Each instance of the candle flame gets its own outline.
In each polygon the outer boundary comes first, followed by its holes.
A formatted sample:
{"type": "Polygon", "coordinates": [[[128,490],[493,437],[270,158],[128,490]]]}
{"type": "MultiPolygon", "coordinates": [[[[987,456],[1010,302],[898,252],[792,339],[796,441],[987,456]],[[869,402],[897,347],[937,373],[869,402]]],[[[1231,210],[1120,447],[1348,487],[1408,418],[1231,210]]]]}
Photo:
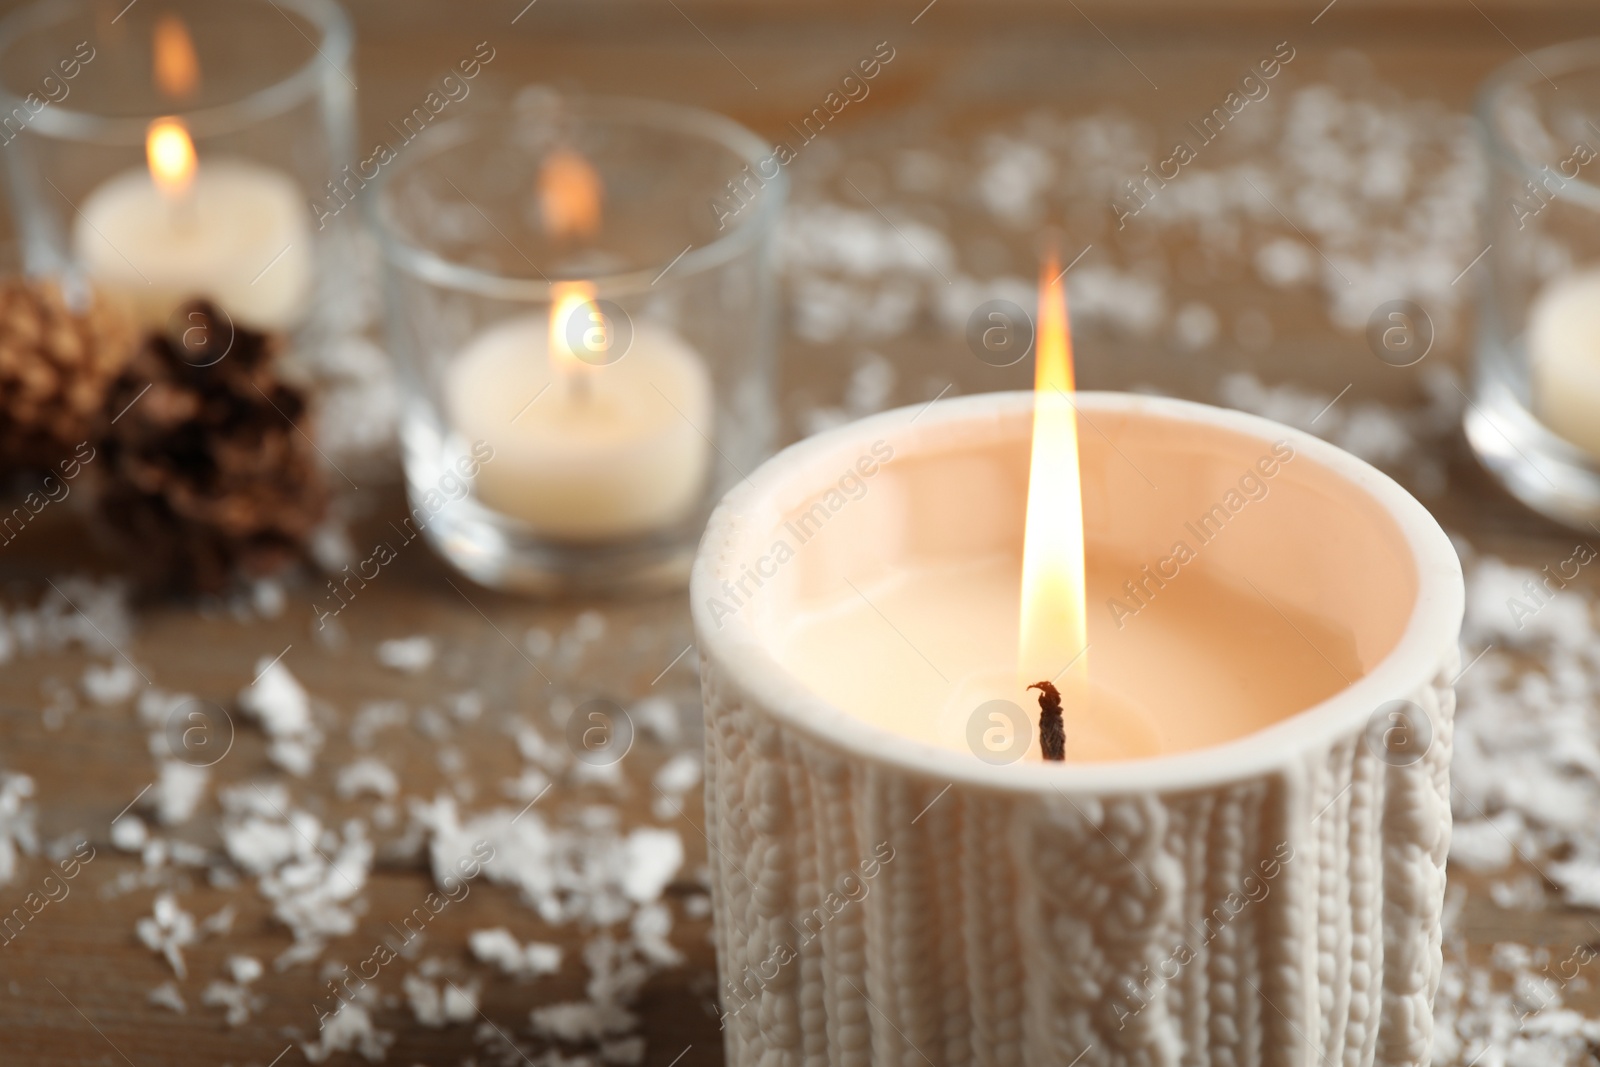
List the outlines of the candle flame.
{"type": "Polygon", "coordinates": [[[197,162],[194,146],[183,120],[173,117],[155,119],[148,128],[146,143],[148,165],[153,181],[171,199],[181,198],[188,190],[194,178],[197,162]]]}
{"type": "Polygon", "coordinates": [[[153,67],[156,86],[168,99],[183,100],[192,95],[198,87],[200,79],[199,62],[191,36],[184,21],[173,13],[164,13],[157,19],[153,35],[153,67]]]}
{"type": "Polygon", "coordinates": [[[592,367],[574,348],[572,342],[575,337],[580,341],[579,348],[582,353],[603,353],[606,349],[606,323],[595,302],[596,288],[589,282],[561,282],[554,285],[549,327],[548,347],[552,374],[575,391],[584,390],[592,367]]]}
{"type": "Polygon", "coordinates": [[[1083,520],[1077,418],[1072,398],[1075,387],[1065,289],[1054,253],[1044,265],[1040,286],[1033,433],[1024,540],[1018,670],[1022,685],[1050,679],[1061,689],[1069,710],[1086,692],[1087,619],[1083,520]],[[1060,677],[1070,664],[1074,668],[1067,678],[1060,677]]]}
{"type": "Polygon", "coordinates": [[[573,150],[562,148],[554,151],[543,161],[538,181],[538,193],[541,218],[546,232],[555,238],[578,238],[590,236],[598,230],[601,218],[602,182],[598,173],[589,161],[573,150]]]}

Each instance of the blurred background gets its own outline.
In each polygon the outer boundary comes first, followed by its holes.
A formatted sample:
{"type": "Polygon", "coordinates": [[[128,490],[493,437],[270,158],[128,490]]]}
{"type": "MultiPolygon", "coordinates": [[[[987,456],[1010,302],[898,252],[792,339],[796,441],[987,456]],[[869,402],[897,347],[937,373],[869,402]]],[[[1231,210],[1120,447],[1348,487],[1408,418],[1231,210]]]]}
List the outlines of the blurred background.
{"type": "MultiPolygon", "coordinates": [[[[1600,1001],[1589,974],[1600,934],[1600,664],[1594,610],[1600,585],[1587,569],[1531,621],[1508,603],[1595,533],[1546,520],[1518,503],[1477,463],[1460,430],[1473,391],[1469,361],[1491,262],[1484,156],[1471,112],[1484,79],[1554,43],[1600,34],[1600,8],[1586,2],[1240,0],[1236,3],[985,0],[848,3],[835,0],[549,0],[455,3],[354,0],[356,157],[385,140],[464,57],[493,53],[449,117],[527,98],[530,87],[626,94],[711,108],[792,149],[792,195],[778,232],[777,444],[889,407],[1031,384],[1032,363],[995,367],[971,343],[973,313],[993,299],[1031,308],[1048,243],[1066,267],[1080,389],[1146,390],[1247,409],[1322,435],[1382,468],[1419,496],[1457,541],[1470,581],[1456,754],[1457,806],[1436,1064],[1589,1064],[1600,1045],[1600,1001]],[[1400,301],[1422,357],[1388,359],[1371,326],[1400,301]],[[1181,140],[1195,149],[1173,178],[1149,179],[1181,140]],[[880,69],[836,109],[847,76],[874,57],[880,69]],[[1231,97],[1243,100],[1213,137],[1197,129],[1231,97]]],[[[704,886],[693,639],[681,593],[630,601],[534,603],[472,587],[422,547],[408,549],[329,631],[314,616],[328,576],[405,514],[375,245],[355,234],[347,328],[320,366],[314,435],[333,466],[331,518],[313,553],[324,567],[197,603],[132,605],[114,564],[69,508],[53,509],[0,554],[0,773],[0,833],[0,902],[9,910],[83,839],[98,851],[83,880],[0,951],[0,1061],[35,1064],[620,1063],[689,1067],[722,1062],[704,886]],[[374,984],[350,1033],[317,1031],[329,987],[430,890],[429,844],[471,826],[476,811],[536,801],[540,839],[516,871],[442,914],[424,946],[374,984]],[[312,816],[328,896],[305,905],[349,918],[312,934],[286,920],[280,871],[232,838],[255,817],[285,831],[312,816]],[[601,693],[647,725],[621,773],[586,777],[547,754],[576,705],[601,693]],[[147,751],[187,695],[221,708],[232,753],[183,794],[147,751]],[[628,941],[588,909],[612,890],[598,869],[650,859],[640,828],[671,832],[682,856],[628,941]],[[277,733],[258,685],[280,656],[319,735],[277,733]],[[504,926],[520,944],[560,948],[554,971],[523,960],[515,977],[468,936],[504,926]],[[541,911],[532,885],[544,869],[588,871],[541,911]],[[564,1003],[624,1011],[605,1025],[529,1013],[564,1003]],[[318,752],[308,773],[286,775],[273,746],[298,739],[318,752]],[[150,809],[171,785],[178,809],[150,809]]]]}

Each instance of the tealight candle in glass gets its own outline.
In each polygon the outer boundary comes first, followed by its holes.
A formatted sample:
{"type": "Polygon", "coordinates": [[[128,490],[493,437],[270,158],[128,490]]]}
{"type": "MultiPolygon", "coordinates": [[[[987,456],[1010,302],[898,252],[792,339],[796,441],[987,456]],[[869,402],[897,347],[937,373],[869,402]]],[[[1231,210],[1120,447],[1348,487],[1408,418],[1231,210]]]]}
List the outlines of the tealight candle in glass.
{"type": "Polygon", "coordinates": [[[349,160],[353,133],[350,29],[342,10],[327,0],[245,0],[224,6],[188,0],[111,11],[88,0],[55,0],[16,11],[0,28],[0,146],[27,270],[83,278],[129,303],[143,326],[160,328],[189,298],[208,297],[240,326],[293,333],[304,343],[349,307],[335,262],[346,246],[333,238],[346,224],[312,208],[349,160]]]}
{"type": "Polygon", "coordinates": [[[431,129],[383,174],[371,214],[384,248],[391,345],[402,367],[403,439],[412,525],[463,573],[488,586],[535,593],[636,590],[681,585],[713,500],[765,456],[772,440],[772,233],[784,192],[784,176],[748,178],[767,151],[755,136],[729,120],[697,110],[643,101],[568,98],[526,93],[517,105],[431,129]],[[737,179],[744,199],[727,196],[737,179]]]}
{"type": "Polygon", "coordinates": [[[1510,62],[1487,82],[1478,102],[1478,118],[1489,166],[1484,206],[1486,252],[1480,272],[1485,297],[1480,316],[1474,399],[1465,416],[1467,436],[1478,456],[1518,498],[1550,516],[1582,527],[1600,519],[1600,126],[1600,39],[1556,46],[1510,62]]]}

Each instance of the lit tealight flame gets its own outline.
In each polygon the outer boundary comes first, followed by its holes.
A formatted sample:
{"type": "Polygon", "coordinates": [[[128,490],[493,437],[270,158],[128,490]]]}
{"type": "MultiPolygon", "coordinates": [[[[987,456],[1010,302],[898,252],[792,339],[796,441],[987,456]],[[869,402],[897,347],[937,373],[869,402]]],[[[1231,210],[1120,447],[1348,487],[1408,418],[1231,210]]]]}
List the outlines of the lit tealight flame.
{"type": "Polygon", "coordinates": [[[596,288],[588,282],[563,282],[554,284],[549,327],[548,348],[552,374],[556,380],[564,383],[568,393],[575,400],[584,400],[588,393],[590,374],[595,368],[574,351],[574,338],[583,351],[604,352],[606,348],[606,323],[595,302],[596,288]]]}
{"type": "Polygon", "coordinates": [[[200,79],[199,63],[192,39],[184,21],[174,14],[166,13],[157,18],[153,36],[153,67],[156,86],[168,99],[183,100],[192,95],[198,87],[200,79]]]}
{"type": "Polygon", "coordinates": [[[148,165],[153,181],[168,198],[175,201],[183,198],[192,184],[197,168],[197,161],[194,146],[186,127],[180,119],[169,117],[153,120],[148,129],[146,143],[148,165]]]}
{"type": "Polygon", "coordinates": [[[589,237],[599,229],[601,217],[602,183],[598,173],[590,162],[575,151],[563,148],[554,151],[543,161],[538,181],[538,194],[541,219],[546,233],[558,239],[589,237]]]}
{"type": "Polygon", "coordinates": [[[1043,267],[1039,300],[1033,435],[1024,538],[1018,676],[1023,687],[1041,680],[1052,680],[1061,690],[1069,712],[1087,693],[1085,556],[1077,420],[1072,397],[1075,387],[1064,285],[1053,253],[1043,267]]]}

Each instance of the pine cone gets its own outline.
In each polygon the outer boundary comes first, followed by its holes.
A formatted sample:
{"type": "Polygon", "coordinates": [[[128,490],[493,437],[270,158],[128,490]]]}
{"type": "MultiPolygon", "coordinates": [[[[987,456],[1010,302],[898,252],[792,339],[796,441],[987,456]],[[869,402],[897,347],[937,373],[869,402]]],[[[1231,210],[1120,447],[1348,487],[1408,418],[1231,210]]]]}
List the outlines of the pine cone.
{"type": "Polygon", "coordinates": [[[83,443],[98,441],[106,423],[106,396],[114,380],[128,362],[137,344],[133,322],[120,306],[95,293],[80,314],[69,307],[59,283],[12,277],[0,279],[0,467],[50,466],[83,443]]]}
{"type": "Polygon", "coordinates": [[[109,409],[116,413],[105,444],[105,483],[99,505],[113,538],[122,542],[136,562],[146,589],[179,592],[215,592],[224,589],[238,571],[261,576],[303,557],[307,539],[324,514],[328,495],[307,433],[307,394],[279,377],[274,366],[280,338],[236,327],[209,302],[188,305],[181,320],[190,324],[179,338],[152,333],[114,386],[109,409]]]}

